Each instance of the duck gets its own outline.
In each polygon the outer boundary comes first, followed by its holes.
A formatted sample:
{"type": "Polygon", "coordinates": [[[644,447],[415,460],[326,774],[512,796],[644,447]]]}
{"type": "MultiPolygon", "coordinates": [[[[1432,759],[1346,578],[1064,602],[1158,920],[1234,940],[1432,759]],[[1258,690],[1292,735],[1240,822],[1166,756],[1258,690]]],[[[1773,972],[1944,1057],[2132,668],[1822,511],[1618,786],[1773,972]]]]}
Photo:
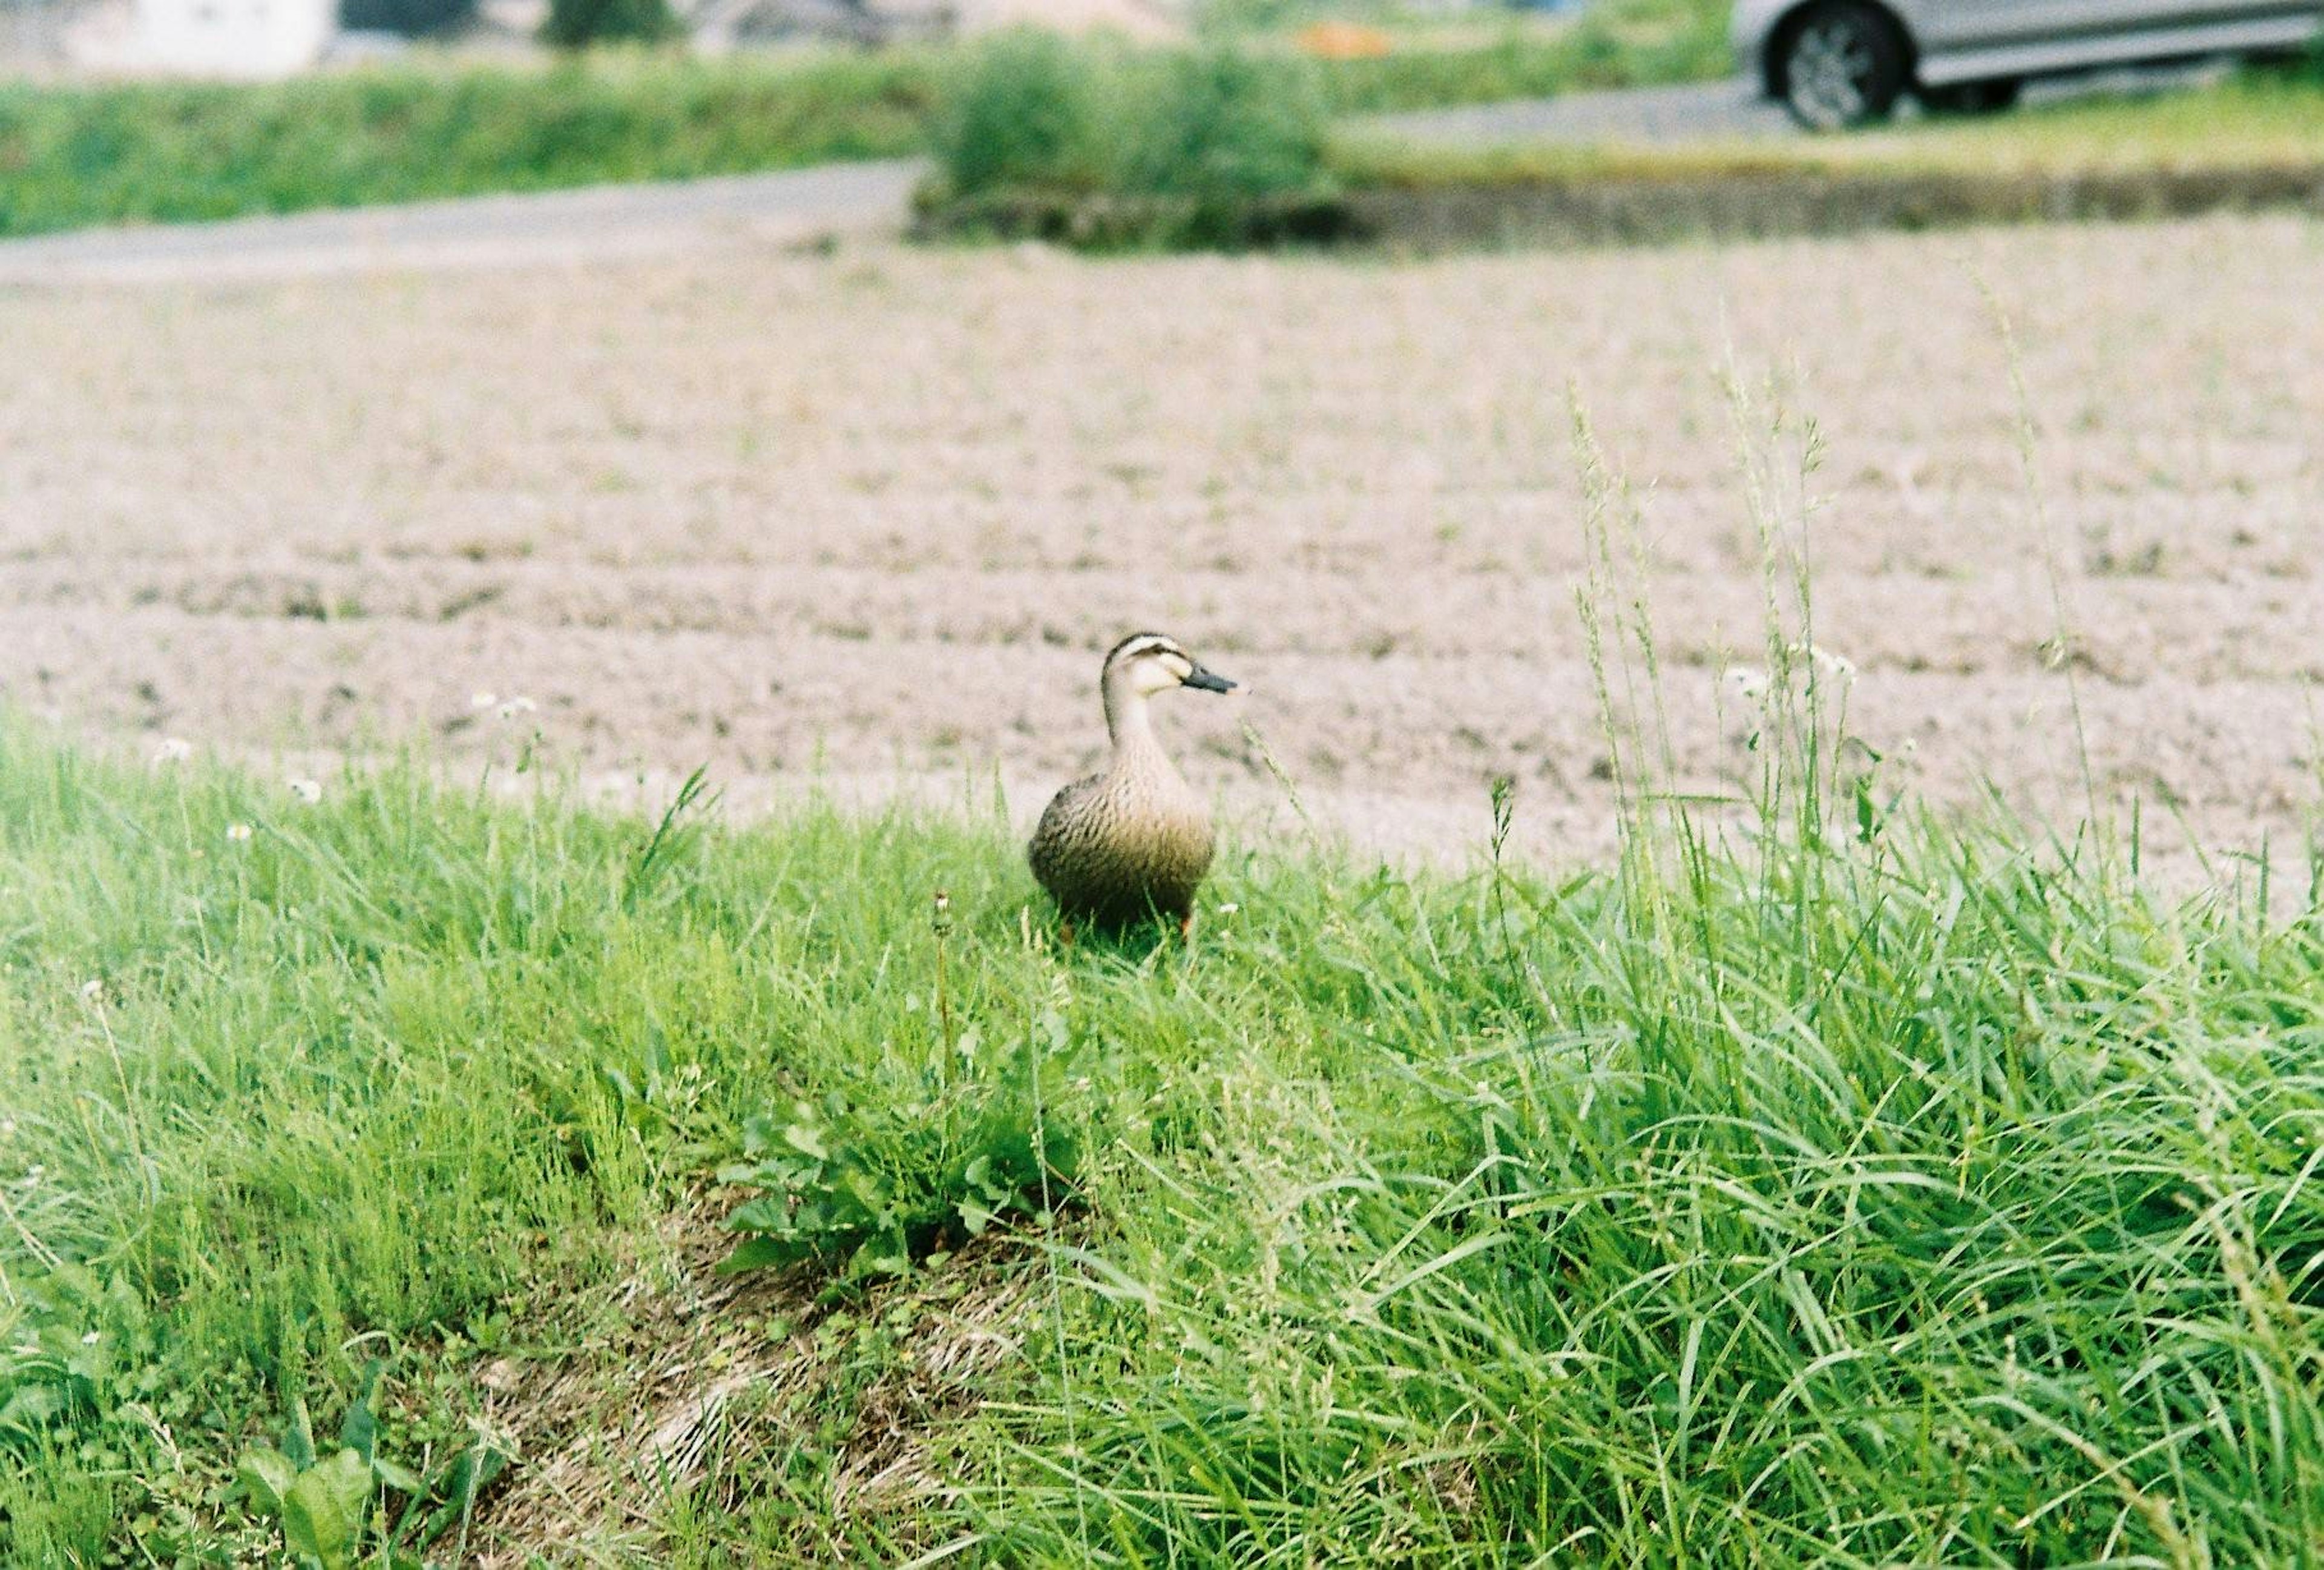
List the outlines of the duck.
{"type": "Polygon", "coordinates": [[[1191,932],[1194,896],[1214,854],[1214,836],[1206,803],[1185,780],[1155,735],[1148,699],[1180,687],[1222,694],[1238,690],[1239,683],[1207,669],[1175,639],[1151,632],[1134,633],[1116,644],[1104,658],[1099,684],[1112,751],[1107,768],[1061,788],[1047,807],[1026,849],[1031,871],[1058,908],[1068,942],[1076,922],[1114,931],[1158,916],[1176,921],[1182,937],[1191,932]]]}

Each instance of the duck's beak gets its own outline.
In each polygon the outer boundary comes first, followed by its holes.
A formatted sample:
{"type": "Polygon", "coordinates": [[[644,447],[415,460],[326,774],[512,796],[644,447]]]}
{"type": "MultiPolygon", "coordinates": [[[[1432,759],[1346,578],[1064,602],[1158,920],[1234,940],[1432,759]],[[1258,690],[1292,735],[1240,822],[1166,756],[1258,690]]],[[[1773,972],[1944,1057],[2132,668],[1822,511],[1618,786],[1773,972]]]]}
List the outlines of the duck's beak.
{"type": "Polygon", "coordinates": [[[1238,684],[1234,681],[1196,664],[1182,682],[1184,686],[1208,691],[1223,693],[1236,690],[1238,684]]]}

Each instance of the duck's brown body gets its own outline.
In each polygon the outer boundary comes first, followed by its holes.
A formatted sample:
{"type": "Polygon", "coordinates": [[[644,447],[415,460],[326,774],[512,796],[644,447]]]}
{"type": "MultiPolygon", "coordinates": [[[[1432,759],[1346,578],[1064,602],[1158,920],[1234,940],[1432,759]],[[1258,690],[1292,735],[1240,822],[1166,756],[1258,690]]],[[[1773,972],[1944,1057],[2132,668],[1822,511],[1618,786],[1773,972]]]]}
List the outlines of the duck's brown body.
{"type": "Polygon", "coordinates": [[[1062,790],[1046,809],[1028,849],[1033,874],[1067,918],[1102,927],[1118,927],[1159,915],[1183,922],[1192,914],[1194,894],[1213,857],[1214,841],[1207,810],[1157,748],[1150,761],[1119,757],[1107,771],[1081,780],[1062,790]]]}
{"type": "Polygon", "coordinates": [[[1213,857],[1213,836],[1206,807],[1177,772],[1153,734],[1146,699],[1151,693],[1185,686],[1216,691],[1232,690],[1234,683],[1204,670],[1174,642],[1157,634],[1144,633],[1125,640],[1107,657],[1101,684],[1113,752],[1108,769],[1066,786],[1048,803],[1027,850],[1032,872],[1068,920],[1112,928],[1160,916],[1185,924],[1193,914],[1195,892],[1213,857]]]}

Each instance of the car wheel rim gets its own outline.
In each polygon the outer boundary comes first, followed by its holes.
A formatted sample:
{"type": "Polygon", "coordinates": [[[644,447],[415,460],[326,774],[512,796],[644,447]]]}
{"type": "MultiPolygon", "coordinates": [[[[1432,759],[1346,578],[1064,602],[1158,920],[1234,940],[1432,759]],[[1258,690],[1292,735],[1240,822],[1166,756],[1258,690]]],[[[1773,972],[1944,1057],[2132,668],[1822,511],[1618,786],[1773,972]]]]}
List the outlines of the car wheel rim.
{"type": "Polygon", "coordinates": [[[1801,32],[1792,53],[1788,73],[1791,99],[1805,117],[1821,125],[1845,125],[1864,118],[1868,111],[1868,85],[1877,67],[1871,46],[1861,29],[1839,20],[1812,23],[1801,32]]]}

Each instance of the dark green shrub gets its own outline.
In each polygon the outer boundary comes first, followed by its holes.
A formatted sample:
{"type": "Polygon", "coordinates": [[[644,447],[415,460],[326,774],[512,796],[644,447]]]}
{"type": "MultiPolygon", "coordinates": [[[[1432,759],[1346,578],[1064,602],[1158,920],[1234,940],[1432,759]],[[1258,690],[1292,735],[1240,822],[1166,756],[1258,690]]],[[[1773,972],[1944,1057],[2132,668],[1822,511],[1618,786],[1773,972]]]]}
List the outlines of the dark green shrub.
{"type": "Polygon", "coordinates": [[[476,0],[340,0],[340,25],[350,30],[383,31],[411,36],[423,36],[451,32],[468,23],[475,14],[476,0]]]}
{"type": "Polygon", "coordinates": [[[1031,29],[1015,29],[1001,33],[973,52],[950,80],[931,131],[936,154],[954,192],[965,195],[1016,185],[1054,186],[1088,184],[1096,173],[1098,109],[1097,66],[1055,33],[1031,29]]]}
{"type": "Polygon", "coordinates": [[[953,80],[936,122],[935,144],[943,177],[920,200],[924,221],[938,231],[1035,236],[1099,248],[1141,245],[1250,245],[1304,237],[1333,218],[1310,210],[1329,190],[1322,165],[1329,115],[1317,78],[1305,60],[1214,47],[1190,53],[1130,55],[1076,47],[1052,35],[1026,32],[997,39],[953,80]]]}
{"type": "Polygon", "coordinates": [[[1166,59],[1148,89],[1134,99],[1137,112],[1119,127],[1118,184],[1126,191],[1192,198],[1200,202],[1231,202],[1310,190],[1319,184],[1328,119],[1324,102],[1312,70],[1296,60],[1213,48],[1166,59]]]}
{"type": "Polygon", "coordinates": [[[541,29],[542,41],[558,48],[578,49],[603,42],[657,42],[674,37],[683,27],[665,0],[550,0],[549,13],[541,29]]]}

